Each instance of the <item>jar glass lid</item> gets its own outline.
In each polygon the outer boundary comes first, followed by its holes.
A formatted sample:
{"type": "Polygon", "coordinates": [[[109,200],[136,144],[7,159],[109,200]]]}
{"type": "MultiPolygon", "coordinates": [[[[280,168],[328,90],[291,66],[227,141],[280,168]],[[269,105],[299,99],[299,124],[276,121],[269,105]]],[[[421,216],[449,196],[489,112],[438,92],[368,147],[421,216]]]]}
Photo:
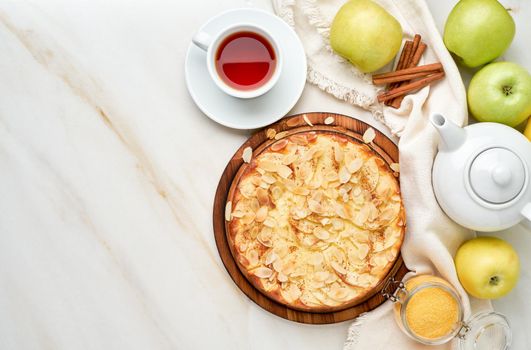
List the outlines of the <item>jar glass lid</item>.
{"type": "Polygon", "coordinates": [[[483,349],[500,350],[508,350],[512,341],[512,334],[507,318],[501,314],[494,312],[484,312],[475,315],[467,322],[459,336],[459,346],[460,350],[479,350],[483,349]]]}

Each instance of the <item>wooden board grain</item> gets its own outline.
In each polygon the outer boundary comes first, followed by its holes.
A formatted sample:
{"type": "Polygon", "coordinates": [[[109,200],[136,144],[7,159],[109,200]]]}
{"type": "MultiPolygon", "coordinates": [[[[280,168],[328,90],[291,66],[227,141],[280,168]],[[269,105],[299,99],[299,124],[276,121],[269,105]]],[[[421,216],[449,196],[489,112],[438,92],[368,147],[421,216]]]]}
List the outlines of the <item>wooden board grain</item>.
{"type": "MultiPolygon", "coordinates": [[[[381,289],[390,277],[400,281],[408,271],[400,255],[384,280],[374,288],[364,301],[344,309],[332,312],[309,312],[292,309],[269,298],[263,294],[250,283],[242,273],[234,260],[229,247],[226,235],[225,219],[225,206],[233,180],[238,176],[238,172],[243,164],[242,153],[246,147],[251,147],[255,152],[259,152],[273,142],[266,135],[266,129],[273,128],[277,133],[284,132],[288,135],[313,130],[344,134],[362,142],[362,135],[371,126],[356,119],[339,114],[315,112],[300,114],[284,118],[278,122],[267,127],[251,136],[237,151],[226,167],[219,182],[215,197],[213,211],[213,222],[214,234],[218,251],[225,267],[236,285],[253,301],[266,310],[276,315],[292,321],[311,324],[327,324],[350,320],[365,312],[372,310],[382,304],[385,300],[381,293],[381,289]],[[325,125],[325,119],[328,123],[333,117],[333,123],[325,125]],[[313,126],[308,125],[309,121],[313,126]]],[[[388,163],[398,162],[398,148],[391,140],[382,133],[375,129],[376,137],[369,146],[388,163]]]]}

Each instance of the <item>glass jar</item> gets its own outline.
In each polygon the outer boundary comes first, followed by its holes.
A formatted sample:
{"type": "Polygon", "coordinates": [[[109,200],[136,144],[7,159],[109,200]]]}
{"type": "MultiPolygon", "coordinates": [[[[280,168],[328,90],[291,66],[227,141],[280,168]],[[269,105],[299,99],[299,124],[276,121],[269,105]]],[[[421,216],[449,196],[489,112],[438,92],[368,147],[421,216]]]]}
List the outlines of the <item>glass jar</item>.
{"type": "Polygon", "coordinates": [[[455,338],[459,338],[459,349],[464,350],[490,349],[495,350],[505,350],[509,348],[512,340],[512,334],[507,319],[501,314],[494,312],[484,312],[476,314],[470,319],[465,321],[463,305],[458,294],[451,284],[441,278],[430,275],[421,275],[412,278],[405,282],[389,281],[382,291],[385,297],[396,303],[394,310],[396,321],[400,329],[411,338],[421,343],[429,345],[438,345],[446,343],[455,338]]]}

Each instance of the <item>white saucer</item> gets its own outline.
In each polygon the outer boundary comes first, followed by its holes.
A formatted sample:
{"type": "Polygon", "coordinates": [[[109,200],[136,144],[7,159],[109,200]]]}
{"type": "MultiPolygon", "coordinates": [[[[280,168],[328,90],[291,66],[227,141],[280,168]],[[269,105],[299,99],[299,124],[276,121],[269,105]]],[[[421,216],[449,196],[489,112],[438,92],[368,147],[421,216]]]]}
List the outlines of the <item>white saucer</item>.
{"type": "Polygon", "coordinates": [[[241,99],[230,96],[221,91],[210,78],[206,64],[206,53],[191,43],[188,50],[185,62],[185,74],[187,87],[192,98],[201,111],[213,120],[228,127],[239,129],[250,129],[259,128],[270,124],[280,119],[290,111],[301,96],[305,84],[307,71],[306,58],[302,44],[293,29],[279,18],[268,12],[260,10],[243,8],[224,12],[210,19],[201,29],[210,33],[215,33],[225,26],[239,22],[248,22],[255,23],[266,28],[277,41],[283,53],[283,64],[281,76],[276,85],[268,93],[253,99],[241,99]]]}

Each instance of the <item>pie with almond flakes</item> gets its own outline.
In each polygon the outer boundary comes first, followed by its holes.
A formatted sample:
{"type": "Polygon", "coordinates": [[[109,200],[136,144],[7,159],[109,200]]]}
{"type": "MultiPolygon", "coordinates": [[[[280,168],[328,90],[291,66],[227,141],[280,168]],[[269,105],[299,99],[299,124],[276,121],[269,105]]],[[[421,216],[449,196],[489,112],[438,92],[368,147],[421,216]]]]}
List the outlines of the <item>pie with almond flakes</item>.
{"type": "Polygon", "coordinates": [[[393,171],[385,161],[365,144],[338,133],[313,131],[299,133],[277,140],[251,159],[240,171],[230,190],[226,216],[227,237],[232,254],[241,271],[253,285],[269,298],[297,310],[324,312],[342,309],[364,301],[379,283],[384,279],[398,257],[405,230],[405,215],[398,182],[393,171]]]}

